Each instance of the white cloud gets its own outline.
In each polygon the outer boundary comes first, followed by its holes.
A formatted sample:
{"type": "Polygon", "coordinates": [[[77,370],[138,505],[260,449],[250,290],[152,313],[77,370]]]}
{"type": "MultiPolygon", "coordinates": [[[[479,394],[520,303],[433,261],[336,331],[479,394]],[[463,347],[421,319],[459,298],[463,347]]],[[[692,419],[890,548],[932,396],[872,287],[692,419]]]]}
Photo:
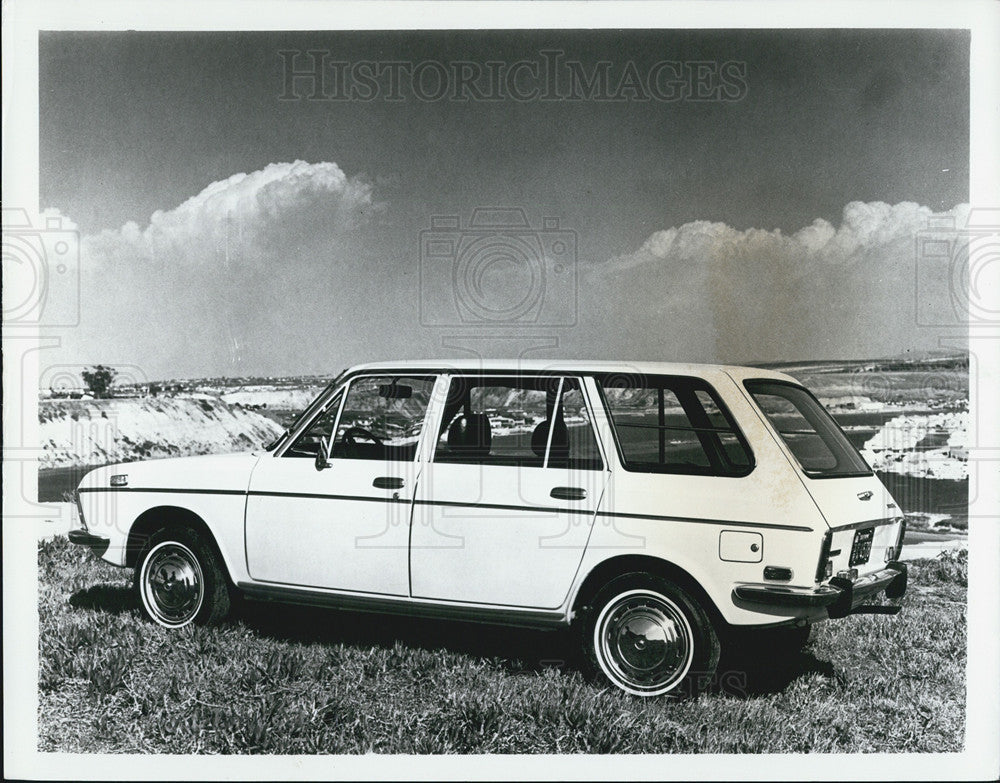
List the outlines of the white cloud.
{"type": "MultiPolygon", "coordinates": [[[[59,332],[61,347],[48,353],[49,362],[131,364],[151,378],[267,372],[335,372],[351,361],[439,352],[437,332],[420,328],[418,229],[389,225],[375,185],[363,177],[349,177],[334,163],[277,163],[216,182],[174,208],[153,213],[145,227],[133,224],[81,238],[80,326],[59,332]]],[[[887,356],[909,349],[938,348],[942,329],[922,328],[915,318],[915,238],[933,212],[917,204],[848,203],[837,226],[819,218],[792,234],[755,228],[740,230],[719,222],[696,221],[652,233],[636,251],[581,270],[578,326],[558,333],[560,354],[602,358],[740,362],[807,358],[887,356]]],[[[945,308],[949,279],[945,273],[938,280],[945,308]]],[[[967,207],[952,210],[961,226],[967,207]]]]}
{"type": "Polygon", "coordinates": [[[272,163],[261,170],[238,174],[214,183],[172,209],[154,212],[144,228],[134,223],[81,238],[81,325],[63,335],[63,350],[77,361],[140,363],[149,375],[159,377],[213,371],[239,373],[245,368],[275,365],[274,356],[305,366],[309,357],[302,343],[318,320],[352,295],[349,283],[365,273],[361,265],[366,236],[386,207],[375,199],[374,186],[364,178],[347,176],[336,163],[272,163]]]}
{"type": "Polygon", "coordinates": [[[180,263],[185,266],[228,261],[245,265],[269,264],[268,248],[274,245],[275,234],[287,234],[309,222],[310,228],[328,233],[341,233],[359,227],[383,210],[384,206],[374,201],[372,185],[361,178],[350,178],[333,162],[310,163],[296,161],[292,163],[273,163],[258,171],[237,174],[214,183],[173,209],[154,212],[145,228],[129,223],[117,230],[103,232],[83,240],[84,257],[97,266],[122,261],[133,267],[137,261],[180,263]]]}
{"type": "MultiPolygon", "coordinates": [[[[897,204],[850,202],[844,209],[839,227],[819,218],[789,236],[779,230],[737,229],[718,222],[697,221],[653,233],[638,250],[593,267],[593,279],[608,287],[615,301],[629,301],[628,316],[637,331],[649,332],[642,313],[660,313],[659,329],[690,349],[683,355],[712,355],[723,360],[768,360],[805,357],[889,355],[911,347],[938,347],[939,331],[919,333],[915,312],[916,238],[934,212],[910,201],[897,204]]],[[[961,226],[967,205],[951,211],[961,226]]]]}

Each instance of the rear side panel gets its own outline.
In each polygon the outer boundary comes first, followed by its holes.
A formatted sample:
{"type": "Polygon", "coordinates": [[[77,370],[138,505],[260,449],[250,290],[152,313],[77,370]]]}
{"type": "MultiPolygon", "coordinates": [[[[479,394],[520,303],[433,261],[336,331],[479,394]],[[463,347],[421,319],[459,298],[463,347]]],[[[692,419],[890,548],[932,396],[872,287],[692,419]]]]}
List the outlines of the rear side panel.
{"type": "MultiPolygon", "coordinates": [[[[753,395],[746,387],[747,380],[752,384],[761,376],[746,368],[742,374],[736,376],[748,400],[758,408],[761,421],[798,475],[832,532],[830,559],[834,576],[841,571],[856,568],[860,575],[880,570],[888,560],[897,558],[903,522],[903,513],[885,487],[867,465],[863,465],[864,475],[824,475],[824,471],[810,470],[802,465],[801,454],[790,446],[796,435],[781,431],[782,422],[770,418],[754,401],[753,395]]],[[[787,375],[773,378],[782,383],[800,385],[787,375]]],[[[843,440],[852,451],[851,458],[864,462],[844,436],[843,440]]]]}
{"type": "Polygon", "coordinates": [[[812,497],[750,403],[727,374],[719,372],[704,375],[721,398],[751,446],[755,463],[752,471],[743,477],[729,477],[637,472],[624,469],[616,446],[613,430],[594,380],[588,379],[589,392],[595,403],[595,423],[613,466],[612,476],[599,510],[573,593],[591,571],[609,559],[626,556],[648,556],[671,563],[687,571],[706,591],[725,620],[732,624],[771,624],[804,614],[789,609],[781,618],[734,605],[731,596],[734,583],[763,581],[765,566],[789,568],[793,577],[782,584],[803,587],[814,586],[817,562],[827,526],[812,497]]]}

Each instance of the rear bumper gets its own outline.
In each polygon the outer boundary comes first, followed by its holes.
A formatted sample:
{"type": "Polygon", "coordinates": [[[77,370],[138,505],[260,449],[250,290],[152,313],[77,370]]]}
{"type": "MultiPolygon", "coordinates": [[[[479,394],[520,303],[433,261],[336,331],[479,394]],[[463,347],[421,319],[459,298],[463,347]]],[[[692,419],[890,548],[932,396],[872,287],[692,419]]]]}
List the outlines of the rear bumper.
{"type": "Polygon", "coordinates": [[[71,543],[88,547],[96,556],[101,557],[107,550],[110,543],[110,539],[94,535],[84,529],[69,530],[68,537],[71,543]]]}
{"type": "MultiPolygon", "coordinates": [[[[870,607],[860,607],[864,599],[883,591],[888,599],[900,598],[905,594],[907,586],[907,568],[905,564],[893,561],[885,569],[861,577],[854,581],[836,576],[827,583],[814,588],[796,588],[765,584],[745,584],[735,587],[732,594],[734,602],[744,603],[775,608],[812,609],[825,608],[830,618],[843,617],[859,609],[864,610],[870,607]]],[[[898,607],[885,607],[886,614],[896,611],[898,607]]]]}

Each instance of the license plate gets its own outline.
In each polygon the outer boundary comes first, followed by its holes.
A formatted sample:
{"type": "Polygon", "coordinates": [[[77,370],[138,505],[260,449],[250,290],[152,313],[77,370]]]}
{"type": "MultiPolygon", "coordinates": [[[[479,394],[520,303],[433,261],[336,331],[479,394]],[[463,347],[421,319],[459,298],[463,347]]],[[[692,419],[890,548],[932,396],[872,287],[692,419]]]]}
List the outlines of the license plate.
{"type": "Polygon", "coordinates": [[[849,566],[861,565],[867,563],[870,558],[874,532],[874,528],[868,528],[856,531],[854,538],[849,562],[849,566]]]}

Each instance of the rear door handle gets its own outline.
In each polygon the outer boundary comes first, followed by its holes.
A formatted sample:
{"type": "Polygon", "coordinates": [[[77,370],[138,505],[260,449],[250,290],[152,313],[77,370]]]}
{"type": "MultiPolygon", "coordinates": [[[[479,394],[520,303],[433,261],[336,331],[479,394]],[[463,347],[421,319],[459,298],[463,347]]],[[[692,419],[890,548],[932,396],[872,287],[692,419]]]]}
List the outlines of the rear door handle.
{"type": "Polygon", "coordinates": [[[404,479],[397,477],[376,477],[373,481],[373,486],[380,489],[401,489],[404,485],[404,479]]]}
{"type": "Polygon", "coordinates": [[[586,490],[582,488],[572,487],[554,487],[549,494],[552,498],[564,500],[582,500],[586,498],[586,490]]]}

